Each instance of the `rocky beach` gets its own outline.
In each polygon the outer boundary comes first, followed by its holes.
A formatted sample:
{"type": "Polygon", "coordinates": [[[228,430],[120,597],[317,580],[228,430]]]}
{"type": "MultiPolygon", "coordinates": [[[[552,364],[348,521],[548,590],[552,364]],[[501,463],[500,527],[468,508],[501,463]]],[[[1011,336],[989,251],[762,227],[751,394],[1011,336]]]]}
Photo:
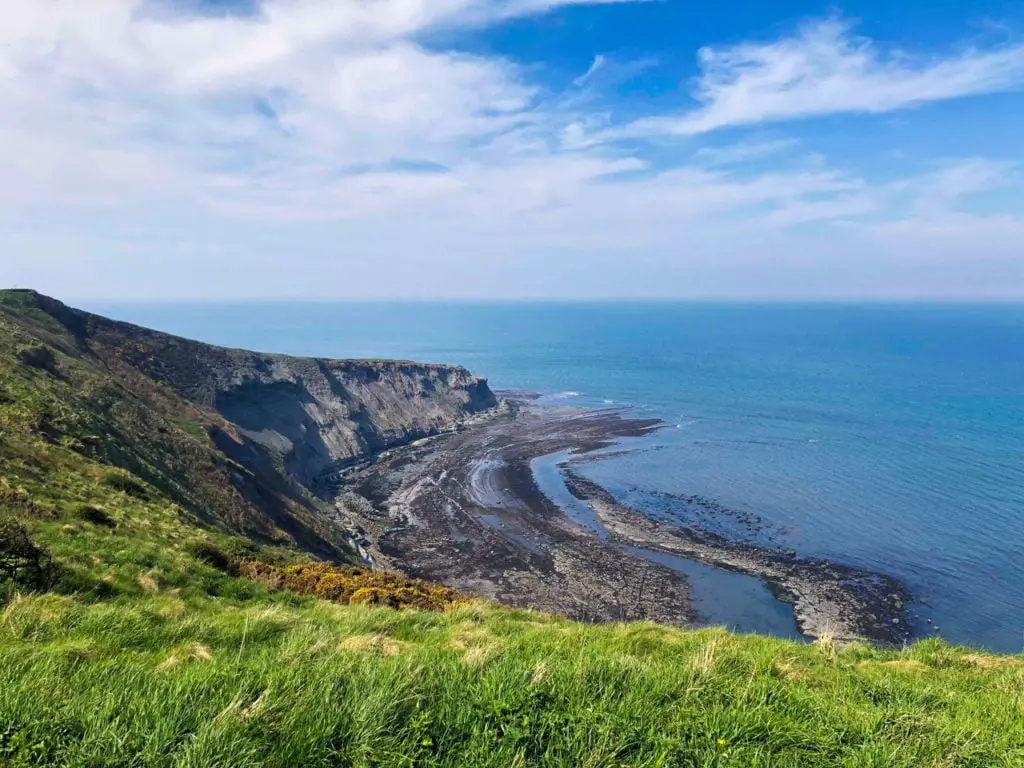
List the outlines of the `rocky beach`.
{"type": "Polygon", "coordinates": [[[806,637],[860,638],[896,645],[912,637],[904,615],[908,592],[893,578],[820,560],[799,558],[795,553],[736,542],[699,528],[652,521],[579,473],[572,464],[592,460],[623,438],[646,436],[661,426],[657,420],[635,418],[621,409],[541,408],[524,393],[507,393],[499,409],[470,419],[457,430],[381,454],[372,460],[333,475],[327,492],[333,494],[340,523],[353,532],[363,557],[378,566],[399,568],[416,577],[438,581],[503,602],[593,621],[649,619],[664,623],[690,624],[703,619],[693,608],[688,578],[658,555],[678,556],[759,579],[777,599],[793,605],[796,624],[806,637]],[[540,491],[531,463],[541,457],[565,453],[559,468],[567,489],[585,508],[576,516],[540,491]]]}

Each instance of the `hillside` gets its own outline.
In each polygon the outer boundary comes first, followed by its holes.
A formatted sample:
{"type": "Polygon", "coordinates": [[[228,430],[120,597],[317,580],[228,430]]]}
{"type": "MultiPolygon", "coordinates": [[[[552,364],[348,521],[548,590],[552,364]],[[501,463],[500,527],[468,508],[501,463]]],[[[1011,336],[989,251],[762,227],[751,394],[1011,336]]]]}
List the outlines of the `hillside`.
{"type": "Polygon", "coordinates": [[[2,425],[40,437],[82,456],[132,472],[204,523],[267,543],[292,543],[320,555],[343,559],[352,556],[343,530],[331,523],[330,509],[318,498],[317,486],[322,474],[382,450],[454,427],[462,419],[497,404],[485,381],[460,368],[401,362],[313,360],[219,348],[78,311],[32,291],[0,291],[0,402],[6,402],[2,425]]]}
{"type": "Polygon", "coordinates": [[[389,447],[446,429],[496,404],[485,382],[459,368],[392,362],[317,361],[221,349],[89,315],[31,292],[1,292],[0,299],[0,756],[1,765],[146,766],[455,766],[1024,766],[1024,658],[991,656],[929,640],[900,651],[823,639],[814,644],[664,627],[648,622],[587,625],[543,613],[507,609],[431,584],[348,566],[356,558],[318,487],[327,474],[389,447]]]}

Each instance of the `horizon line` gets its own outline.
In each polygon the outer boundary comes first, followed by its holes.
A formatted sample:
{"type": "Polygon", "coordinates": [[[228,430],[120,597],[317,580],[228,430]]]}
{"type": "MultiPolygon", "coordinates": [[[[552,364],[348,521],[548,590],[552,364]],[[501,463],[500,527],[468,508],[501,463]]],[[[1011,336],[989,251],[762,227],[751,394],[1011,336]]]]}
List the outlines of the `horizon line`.
{"type": "Polygon", "coordinates": [[[1003,297],[969,296],[813,297],[736,296],[594,297],[444,297],[433,298],[411,297],[378,297],[366,298],[344,297],[173,297],[166,298],[118,297],[95,297],[59,298],[66,304],[86,303],[116,305],[245,305],[249,304],[372,305],[538,305],[542,304],[607,305],[647,304],[818,305],[957,305],[965,306],[996,305],[1011,306],[1024,304],[1024,295],[1003,297]]]}

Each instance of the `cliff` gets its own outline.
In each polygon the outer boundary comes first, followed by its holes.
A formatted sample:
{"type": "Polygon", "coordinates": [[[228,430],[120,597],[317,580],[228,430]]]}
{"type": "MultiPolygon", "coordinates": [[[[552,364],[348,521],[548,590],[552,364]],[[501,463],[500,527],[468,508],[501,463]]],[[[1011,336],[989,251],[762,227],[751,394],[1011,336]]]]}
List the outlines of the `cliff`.
{"type": "MultiPolygon", "coordinates": [[[[74,402],[65,409],[106,423],[105,439],[86,439],[85,446],[104,451],[111,462],[182,488],[182,496],[195,496],[196,480],[162,471],[176,462],[175,451],[195,449],[178,446],[187,432],[213,454],[212,463],[226,474],[241,496],[243,506],[253,507],[297,538],[292,513],[280,510],[298,505],[316,518],[318,480],[335,469],[394,446],[451,429],[468,417],[498,404],[486,381],[459,367],[408,362],[309,359],[222,348],[86,313],[32,291],[0,291],[0,315],[17,338],[9,350],[53,360],[51,379],[79,381],[74,402]]],[[[62,389],[51,381],[49,393],[62,389]]],[[[327,537],[337,542],[337,531],[327,537]]]]}
{"type": "Polygon", "coordinates": [[[71,309],[74,327],[80,328],[80,339],[113,366],[126,364],[202,408],[219,414],[247,439],[282,457],[287,471],[301,483],[312,488],[320,476],[341,464],[448,429],[467,417],[498,404],[486,381],[461,367],[398,361],[309,359],[228,349],[193,341],[71,309]]]}

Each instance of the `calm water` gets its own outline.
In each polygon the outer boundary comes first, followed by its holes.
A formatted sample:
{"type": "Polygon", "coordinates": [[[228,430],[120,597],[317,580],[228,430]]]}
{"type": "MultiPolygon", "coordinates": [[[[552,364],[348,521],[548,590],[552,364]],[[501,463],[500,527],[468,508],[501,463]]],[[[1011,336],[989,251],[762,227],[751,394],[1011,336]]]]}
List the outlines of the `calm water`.
{"type": "MultiPolygon", "coordinates": [[[[1024,306],[788,306],[673,304],[338,305],[332,304],[251,304],[247,305],[92,305],[94,311],[219,344],[302,355],[406,358],[462,364],[489,378],[495,388],[520,388],[548,393],[547,402],[579,405],[632,404],[641,415],[662,417],[669,427],[652,437],[630,442],[630,454],[583,466],[583,472],[650,515],[691,519],[695,511],[671,496],[699,494],[724,506],[731,513],[701,520],[731,535],[791,547],[803,553],[893,574],[926,603],[914,610],[934,620],[948,639],[1018,653],[1024,642],[1024,306]]],[[[772,630],[775,619],[753,620],[744,613],[744,628],[772,630]]]]}

